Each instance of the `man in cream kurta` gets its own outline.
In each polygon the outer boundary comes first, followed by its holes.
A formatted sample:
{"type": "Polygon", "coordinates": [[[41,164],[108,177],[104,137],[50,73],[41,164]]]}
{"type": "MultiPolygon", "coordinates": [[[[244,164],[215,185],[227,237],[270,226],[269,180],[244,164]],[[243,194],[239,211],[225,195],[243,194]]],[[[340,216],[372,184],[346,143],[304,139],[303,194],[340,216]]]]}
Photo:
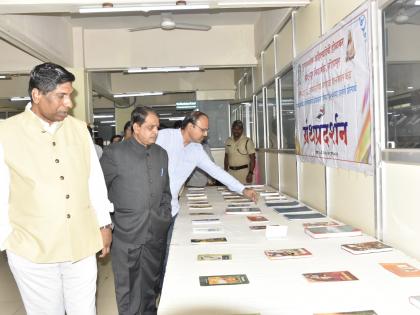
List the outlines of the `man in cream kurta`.
{"type": "Polygon", "coordinates": [[[104,178],[85,123],[68,116],[68,112],[73,106],[71,98],[74,75],[58,65],[47,63],[36,66],[30,74],[29,89],[32,102],[28,104],[24,112],[0,123],[0,250],[6,249],[9,265],[19,288],[27,314],[31,315],[46,314],[57,315],[65,312],[69,315],[96,314],[95,305],[96,279],[97,271],[95,253],[102,249],[102,256],[108,255],[111,242],[111,222],[109,212],[113,209],[108,200],[104,178]]]}

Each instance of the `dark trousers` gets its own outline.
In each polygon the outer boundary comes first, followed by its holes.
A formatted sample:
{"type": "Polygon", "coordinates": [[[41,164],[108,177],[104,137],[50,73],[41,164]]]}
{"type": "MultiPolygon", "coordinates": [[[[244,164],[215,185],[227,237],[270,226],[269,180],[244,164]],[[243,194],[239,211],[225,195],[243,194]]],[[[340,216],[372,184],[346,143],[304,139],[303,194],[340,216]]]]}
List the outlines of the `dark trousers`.
{"type": "Polygon", "coordinates": [[[163,285],[164,278],[166,269],[167,262],[168,260],[169,250],[171,242],[173,231],[175,220],[178,214],[176,214],[176,215],[172,217],[172,221],[168,230],[167,235],[167,240],[166,244],[165,255],[164,260],[162,265],[161,276],[159,283],[159,292],[161,292],[163,285]]]}
{"type": "Polygon", "coordinates": [[[112,261],[112,265],[115,281],[116,296],[119,315],[155,315],[157,312],[156,301],[163,261],[165,253],[165,243],[149,243],[141,245],[132,245],[123,243],[114,238],[111,251],[112,261]]]}

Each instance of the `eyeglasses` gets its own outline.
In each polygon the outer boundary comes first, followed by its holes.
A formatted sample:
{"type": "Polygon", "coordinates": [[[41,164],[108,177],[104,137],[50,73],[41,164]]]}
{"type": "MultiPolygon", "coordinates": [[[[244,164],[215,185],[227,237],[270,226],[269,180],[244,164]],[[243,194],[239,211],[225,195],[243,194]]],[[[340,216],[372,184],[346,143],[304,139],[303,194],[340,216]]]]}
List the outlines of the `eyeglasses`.
{"type": "Polygon", "coordinates": [[[204,133],[208,133],[209,129],[208,128],[206,129],[207,128],[202,128],[196,124],[192,124],[197,127],[204,133]]]}

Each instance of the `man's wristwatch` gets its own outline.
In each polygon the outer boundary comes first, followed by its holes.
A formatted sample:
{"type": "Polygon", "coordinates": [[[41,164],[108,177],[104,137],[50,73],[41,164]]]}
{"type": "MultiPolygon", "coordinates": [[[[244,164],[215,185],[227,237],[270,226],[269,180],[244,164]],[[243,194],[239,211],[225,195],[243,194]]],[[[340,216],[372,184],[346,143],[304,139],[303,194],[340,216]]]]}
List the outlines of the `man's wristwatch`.
{"type": "Polygon", "coordinates": [[[100,230],[104,229],[108,229],[113,230],[114,226],[112,223],[110,224],[106,224],[108,225],[102,226],[101,225],[100,230]]]}

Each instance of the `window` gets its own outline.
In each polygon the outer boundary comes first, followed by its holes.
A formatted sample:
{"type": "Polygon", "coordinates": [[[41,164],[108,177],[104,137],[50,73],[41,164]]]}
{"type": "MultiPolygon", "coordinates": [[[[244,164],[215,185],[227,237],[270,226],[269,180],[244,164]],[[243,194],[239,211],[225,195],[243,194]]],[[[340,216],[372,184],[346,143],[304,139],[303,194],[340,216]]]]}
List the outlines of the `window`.
{"type": "Polygon", "coordinates": [[[282,149],[295,149],[295,114],[294,105],[293,76],[293,72],[291,68],[290,70],[283,75],[280,80],[280,106],[281,118],[282,136],[281,141],[282,145],[282,149]]]}
{"type": "Polygon", "coordinates": [[[385,87],[386,141],[388,148],[420,148],[420,53],[416,45],[412,45],[409,41],[417,38],[420,31],[420,27],[419,23],[420,13],[419,7],[412,6],[405,2],[400,3],[398,1],[387,7],[384,11],[384,43],[385,47],[384,51],[385,65],[385,87]]]}
{"type": "Polygon", "coordinates": [[[228,138],[230,129],[228,117],[229,117],[229,105],[228,101],[222,100],[217,100],[213,101],[197,101],[197,103],[199,110],[207,114],[209,118],[209,123],[208,142],[211,148],[224,148],[224,141],[228,138]]]}
{"type": "Polygon", "coordinates": [[[264,129],[265,131],[264,120],[264,112],[265,114],[264,107],[263,96],[263,92],[261,91],[262,92],[258,93],[255,99],[256,103],[256,110],[257,130],[257,147],[260,148],[265,148],[265,134],[264,129]]]}
{"type": "Polygon", "coordinates": [[[266,94],[267,113],[268,139],[268,148],[273,149],[278,149],[278,139],[277,134],[278,126],[277,113],[276,90],[276,85],[274,81],[272,84],[267,87],[266,94]]]}

